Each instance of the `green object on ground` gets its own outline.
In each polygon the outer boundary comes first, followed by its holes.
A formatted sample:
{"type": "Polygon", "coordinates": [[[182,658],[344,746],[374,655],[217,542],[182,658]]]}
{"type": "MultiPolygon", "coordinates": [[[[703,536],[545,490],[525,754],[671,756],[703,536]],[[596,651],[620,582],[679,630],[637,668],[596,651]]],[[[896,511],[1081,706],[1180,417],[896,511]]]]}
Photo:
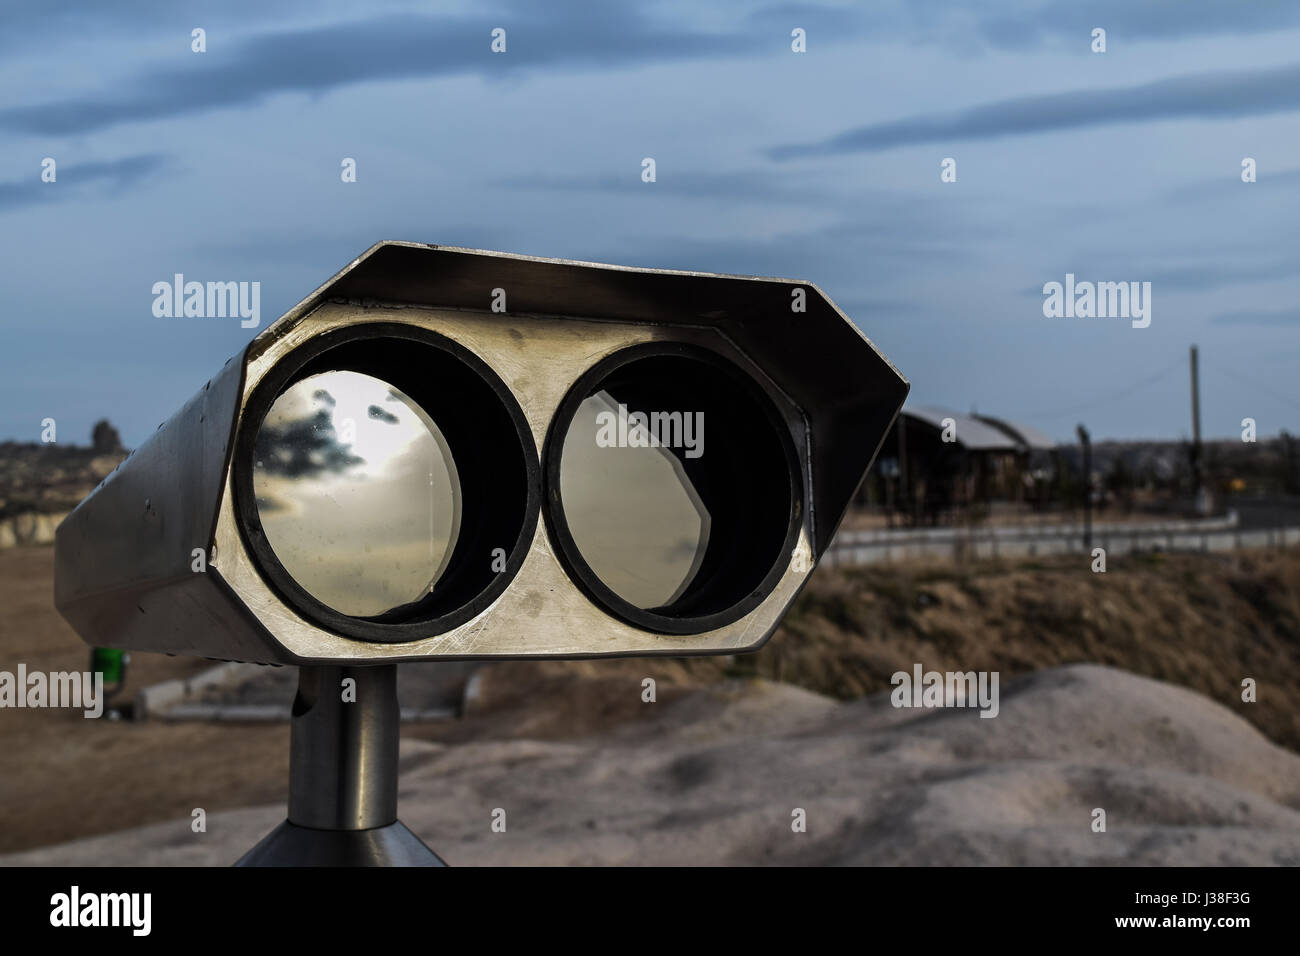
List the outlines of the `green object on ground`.
{"type": "Polygon", "coordinates": [[[105,685],[115,685],[124,682],[125,678],[127,656],[123,650],[108,648],[94,648],[92,652],[91,665],[91,673],[102,672],[105,685]]]}

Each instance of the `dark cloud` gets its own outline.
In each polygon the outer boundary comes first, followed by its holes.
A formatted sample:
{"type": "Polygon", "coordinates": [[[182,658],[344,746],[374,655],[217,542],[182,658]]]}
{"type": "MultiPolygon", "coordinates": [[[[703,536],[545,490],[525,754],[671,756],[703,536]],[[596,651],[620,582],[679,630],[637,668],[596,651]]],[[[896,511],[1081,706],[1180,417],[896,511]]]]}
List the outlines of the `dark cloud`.
{"type": "Polygon", "coordinates": [[[543,176],[516,177],[500,181],[496,184],[509,188],[567,192],[572,191],[610,192],[654,198],[664,195],[684,197],[762,202],[779,201],[800,202],[819,199],[838,194],[828,183],[794,179],[782,172],[758,170],[743,170],[710,172],[685,170],[677,171],[667,167],[657,167],[655,183],[646,183],[641,180],[641,170],[638,164],[626,175],[567,176],[563,177],[543,176]]]}
{"type": "Polygon", "coordinates": [[[761,8],[748,16],[749,23],[767,28],[785,27],[784,37],[796,25],[808,30],[809,49],[847,36],[901,39],[915,45],[938,43],[972,52],[982,49],[1015,51],[1052,46],[1090,53],[1091,31],[1098,26],[1107,30],[1108,48],[1120,49],[1138,42],[1172,40],[1201,36],[1249,35],[1300,26],[1300,5],[1293,0],[1250,0],[1244,3],[1227,0],[1106,0],[1003,0],[976,5],[967,0],[874,0],[869,4],[780,3],[761,8]]]}
{"type": "MultiPolygon", "coordinates": [[[[154,0],[138,0],[128,6],[133,16],[61,3],[36,7],[9,24],[5,36],[84,36],[89,30],[138,34],[141,21],[149,33],[175,30],[184,63],[146,69],[119,90],[1,109],[0,128],[38,135],[64,135],[254,103],[280,92],[319,93],[362,82],[467,74],[495,77],[537,68],[606,69],[641,63],[770,52],[788,47],[791,24],[806,27],[814,44],[839,42],[852,35],[914,34],[924,19],[906,7],[868,11],[834,5],[788,4],[765,7],[735,18],[735,30],[716,32],[684,25],[679,17],[658,19],[643,9],[587,0],[563,0],[541,9],[513,0],[495,11],[466,16],[379,15],[361,21],[276,29],[243,37],[219,28],[224,19],[247,31],[258,19],[252,7],[187,11],[183,23],[171,5],[154,0]],[[208,23],[210,51],[200,56],[188,52],[190,20],[208,23]],[[508,53],[496,55],[489,50],[490,31],[500,25],[508,29],[508,53]]],[[[876,149],[938,139],[981,137],[1164,115],[1245,115],[1295,106],[1295,72],[1251,82],[1249,75],[1187,78],[1130,90],[1013,100],[945,117],[920,117],[848,131],[822,144],[778,146],[777,157],[876,149]],[[1240,90],[1213,88],[1223,81],[1240,90]]],[[[1019,11],[989,17],[956,10],[943,22],[950,32],[955,18],[992,46],[1026,46],[1062,32],[1083,33],[1104,20],[1112,31],[1131,36],[1254,30],[1300,22],[1300,3],[1225,4],[1216,2],[1108,4],[1101,10],[1057,3],[1026,5],[1019,11]]]]}
{"type": "Polygon", "coordinates": [[[1085,4],[1072,0],[1052,0],[1030,4],[1019,16],[1004,14],[999,3],[999,16],[984,18],[981,33],[991,46],[1015,46],[1044,37],[1072,38],[1087,50],[1093,27],[1107,29],[1108,43],[1123,45],[1134,40],[1177,38],[1202,35],[1253,34],[1300,24],[1300,6],[1292,0],[1252,0],[1246,3],[1225,2],[1220,0],[1092,0],[1085,4]],[[1019,23],[1019,36],[1009,30],[1005,35],[997,27],[1019,23]]]}
{"type": "Polygon", "coordinates": [[[896,300],[922,290],[924,296],[944,284],[942,279],[936,281],[934,263],[967,264],[978,260],[980,227],[963,222],[945,223],[916,201],[916,219],[904,223],[882,207],[876,217],[865,216],[805,230],[789,231],[766,236],[741,235],[719,238],[688,235],[631,239],[614,253],[568,253],[568,257],[632,263],[646,267],[803,279],[814,282],[830,294],[865,301],[896,300]]]}
{"type": "Polygon", "coordinates": [[[251,23],[283,18],[296,10],[317,10],[320,4],[306,0],[283,0],[273,5],[261,0],[227,0],[206,4],[182,4],[172,0],[115,0],[111,3],[87,3],[83,0],[43,0],[39,3],[9,3],[4,12],[5,29],[0,32],[0,49],[29,50],[36,48],[46,51],[63,41],[76,42],[91,37],[101,41],[108,37],[175,36],[178,49],[189,50],[192,28],[200,27],[217,32],[224,23],[233,29],[247,29],[251,23]]]}
{"type": "Polygon", "coordinates": [[[1293,309],[1276,311],[1241,311],[1217,315],[1210,320],[1213,324],[1224,325],[1250,325],[1291,326],[1300,325],[1300,310],[1293,309]]]}
{"type": "Polygon", "coordinates": [[[922,115],[851,129],[818,143],[784,145],[768,150],[770,157],[780,160],[802,157],[867,152],[928,143],[992,138],[1124,123],[1185,118],[1232,118],[1300,110],[1300,64],[1266,70],[1219,72],[1183,76],[1125,88],[1074,91],[1004,100],[946,114],[922,115]]]}
{"type": "Polygon", "coordinates": [[[909,0],[872,3],[869,27],[872,34],[900,35],[914,44],[943,43],[970,49],[1022,50],[1050,45],[1089,52],[1092,28],[1106,28],[1109,49],[1122,49],[1137,42],[1171,40],[1200,36],[1251,35],[1300,25],[1300,5],[1291,0],[1254,0],[1242,3],[1219,0],[1094,0],[999,0],[975,10],[969,0],[928,0],[924,4],[909,0]]]}
{"type": "MultiPolygon", "coordinates": [[[[824,279],[873,299],[880,293],[863,284],[865,277],[888,283],[932,272],[934,258],[963,263],[981,256],[982,245],[1002,234],[1006,227],[998,202],[873,187],[848,188],[827,178],[809,179],[784,171],[693,171],[661,174],[656,184],[641,183],[635,163],[628,177],[520,177],[507,180],[511,187],[557,193],[537,214],[545,218],[571,206],[567,194],[588,188],[602,193],[600,215],[632,224],[642,221],[634,212],[657,197],[677,196],[690,209],[694,200],[714,197],[739,209],[741,199],[753,199],[755,211],[775,197],[815,204],[818,222],[802,228],[797,219],[760,236],[738,227],[735,235],[712,237],[699,234],[719,228],[715,211],[702,219],[688,216],[686,232],[665,234],[595,230],[582,229],[521,228],[488,216],[481,222],[450,221],[437,224],[437,209],[414,195],[401,211],[382,213],[339,230],[262,232],[221,241],[203,240],[193,247],[194,253],[233,268],[272,262],[300,267],[309,283],[317,283],[328,276],[328,266],[347,261],[379,239],[396,239],[637,266],[824,279]],[[689,226],[708,223],[707,227],[692,234],[689,226]]],[[[486,189],[499,190],[503,180],[486,183],[486,189]]]]}
{"type": "Polygon", "coordinates": [[[1203,258],[1189,257],[1183,265],[1154,265],[1143,262],[1135,256],[1124,259],[1106,255],[1093,258],[1074,256],[1070,261],[1077,264],[1070,268],[1061,268],[1057,274],[1045,275],[1041,283],[1020,289],[1019,294],[1027,297],[1042,298],[1042,284],[1049,281],[1062,281],[1067,272],[1073,273],[1078,281],[1151,281],[1154,294],[1201,292],[1237,285],[1283,280],[1294,277],[1296,270],[1294,258],[1257,256],[1233,260],[1222,255],[1203,258]],[[1080,261],[1092,264],[1079,266],[1080,261]]]}
{"type": "MultiPolygon", "coordinates": [[[[373,221],[350,223],[347,228],[337,231],[321,229],[315,224],[298,234],[267,229],[227,240],[202,239],[189,246],[189,252],[207,261],[224,264],[226,268],[246,268],[273,262],[279,270],[290,269],[307,274],[306,281],[318,283],[330,277],[329,267],[346,263],[378,241],[387,239],[423,242],[439,245],[512,251],[512,235],[505,227],[461,222],[441,223],[431,230],[429,215],[412,212],[396,217],[379,216],[373,221]]],[[[538,255],[553,254],[543,250],[538,255]]]]}
{"type": "Polygon", "coordinates": [[[202,55],[188,54],[187,66],[145,71],[123,92],[0,109],[0,128],[41,135],[78,134],[127,122],[147,121],[256,102],[279,92],[321,93],[355,83],[474,73],[494,77],[539,67],[565,66],[572,69],[624,67],[633,63],[732,55],[754,49],[761,38],[751,34],[719,34],[696,31],[670,23],[662,26],[645,19],[634,9],[612,4],[573,3],[498,16],[451,17],[387,16],[361,21],[264,33],[202,55]],[[494,55],[490,50],[491,30],[499,26],[507,29],[507,53],[494,55]]]}
{"type": "Polygon", "coordinates": [[[1222,175],[1211,178],[1204,178],[1170,188],[1161,194],[1164,199],[1179,202],[1225,198],[1240,200],[1244,197],[1252,199],[1258,196],[1266,199],[1270,196],[1272,187],[1292,189],[1300,185],[1300,167],[1273,169],[1270,159],[1257,156],[1257,183],[1246,184],[1241,179],[1241,168],[1239,164],[1226,166],[1222,175]],[[1243,189],[1255,190],[1255,192],[1241,193],[1243,189]]]}
{"type": "MultiPolygon", "coordinates": [[[[1103,26],[1116,44],[1210,35],[1247,35],[1300,26],[1300,5],[1291,0],[1140,0],[1091,0],[1086,5],[1073,0],[1001,0],[984,10],[972,10],[968,0],[873,0],[872,4],[788,2],[747,10],[744,2],[734,2],[731,20],[751,27],[756,50],[788,49],[790,31],[795,25],[808,30],[809,51],[850,38],[871,37],[921,44],[957,42],[966,49],[1018,50],[1051,44],[1076,46],[1086,51],[1092,27],[1103,26]]],[[[218,50],[227,39],[259,26],[302,14],[318,18],[346,5],[322,6],[319,0],[283,0],[273,5],[261,0],[235,0],[183,5],[171,0],[118,0],[110,4],[88,4],[81,0],[46,0],[38,4],[15,4],[6,12],[4,32],[0,32],[0,50],[57,46],[60,40],[176,35],[178,48],[188,49],[190,29],[198,25],[208,30],[218,50]]],[[[587,19],[609,13],[603,0],[549,0],[546,17],[580,34],[587,19]]],[[[537,22],[537,7],[533,0],[501,0],[479,4],[480,10],[493,10],[494,24],[508,27],[522,18],[537,22]]],[[[421,8],[419,2],[389,2],[386,9],[421,8]]],[[[647,0],[637,10],[653,9],[656,0],[647,0]]]]}
{"type": "Polygon", "coordinates": [[[98,186],[100,195],[109,196],[116,195],[141,183],[167,165],[168,159],[164,154],[140,154],[116,160],[56,166],[56,182],[48,183],[41,181],[41,167],[34,167],[27,178],[0,183],[0,211],[45,202],[54,202],[74,198],[84,198],[86,186],[98,186]]]}
{"type": "Polygon", "coordinates": [[[858,34],[869,21],[869,12],[861,8],[808,3],[782,3],[762,7],[748,14],[747,22],[762,29],[771,31],[773,47],[788,51],[792,41],[791,32],[796,27],[804,29],[811,48],[841,39],[845,34],[858,34]]]}
{"type": "Polygon", "coordinates": [[[1236,284],[1273,281],[1295,277],[1296,271],[1295,258],[1253,259],[1234,261],[1221,257],[1178,266],[1134,272],[1133,278],[1151,281],[1153,286],[1179,292],[1202,291],[1236,284]]]}
{"type": "Polygon", "coordinates": [[[926,312],[926,309],[918,299],[837,299],[836,303],[843,312],[853,317],[887,315],[912,315],[926,312]]]}

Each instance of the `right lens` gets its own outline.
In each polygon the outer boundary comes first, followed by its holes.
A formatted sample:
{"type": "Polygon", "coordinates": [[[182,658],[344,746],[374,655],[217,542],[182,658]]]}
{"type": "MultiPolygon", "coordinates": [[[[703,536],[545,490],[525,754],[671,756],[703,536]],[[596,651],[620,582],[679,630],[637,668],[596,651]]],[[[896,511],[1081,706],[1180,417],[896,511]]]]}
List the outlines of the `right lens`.
{"type": "Polygon", "coordinates": [[[746,372],[716,353],[683,344],[654,344],[627,349],[597,364],[573,386],[553,420],[545,454],[548,524],[573,577],[594,599],[632,624],[666,633],[698,633],[739,619],[767,596],[785,571],[802,522],[802,484],[789,430],[772,400],[746,372]]]}
{"type": "MultiPolygon", "coordinates": [[[[698,574],[710,540],[711,514],[678,455],[671,448],[653,442],[648,422],[626,425],[627,410],[604,388],[581,401],[567,429],[560,466],[560,487],[569,529],[582,555],[602,582],[626,601],[643,610],[668,605],[679,599],[698,574]],[[626,444],[616,444],[621,411],[626,444]],[[603,431],[612,431],[612,441],[600,441],[603,431]]],[[[703,413],[677,411],[675,419],[694,430],[703,413]]]]}

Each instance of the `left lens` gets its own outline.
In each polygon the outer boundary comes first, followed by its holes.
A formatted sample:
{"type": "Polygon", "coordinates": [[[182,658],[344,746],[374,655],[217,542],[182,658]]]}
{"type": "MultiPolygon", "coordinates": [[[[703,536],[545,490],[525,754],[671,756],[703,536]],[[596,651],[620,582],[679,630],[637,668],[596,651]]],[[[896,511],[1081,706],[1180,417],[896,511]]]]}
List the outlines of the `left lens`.
{"type": "Polygon", "coordinates": [[[293,579],[328,607],[350,616],[376,616],[418,601],[431,592],[447,566],[459,532],[461,492],[455,464],[443,434],[431,417],[400,390],[380,379],[356,371],[326,371],[298,381],[277,398],[262,423],[254,446],[253,479],[257,511],[271,548],[293,579]]]}
{"type": "Polygon", "coordinates": [[[534,533],[540,504],[539,469],[532,431],[507,385],[475,354],[435,332],[397,323],[371,323],[331,330],[312,338],[282,358],[260,379],[245,407],[234,462],[235,509],[243,540],[265,581],[287,605],[316,624],[343,635],[378,642],[414,641],[448,631],[485,610],[505,589],[521,567],[534,533]]]}

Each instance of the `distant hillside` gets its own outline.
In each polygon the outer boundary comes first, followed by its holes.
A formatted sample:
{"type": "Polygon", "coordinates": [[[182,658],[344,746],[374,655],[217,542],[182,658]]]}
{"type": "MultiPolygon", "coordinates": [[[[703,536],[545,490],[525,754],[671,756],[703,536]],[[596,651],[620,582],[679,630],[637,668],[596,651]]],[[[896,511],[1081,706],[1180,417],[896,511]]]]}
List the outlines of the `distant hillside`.
{"type": "Polygon", "coordinates": [[[55,444],[0,442],[0,547],[24,543],[40,543],[52,540],[53,527],[126,457],[126,451],[107,452],[86,446],[55,444]]]}
{"type": "MultiPolygon", "coordinates": [[[[1203,443],[1201,463],[1205,482],[1216,494],[1243,493],[1255,495],[1300,494],[1300,439],[1283,431],[1279,437],[1255,441],[1229,440],[1210,440],[1203,443]]],[[[1105,478],[1107,486],[1120,489],[1176,487],[1190,480],[1190,443],[1185,441],[1107,441],[1093,442],[1092,465],[1094,473],[1105,478]]],[[[1082,449],[1078,444],[1059,445],[1059,452],[1071,469],[1080,470],[1082,465],[1082,449]]]]}
{"type": "MultiPolygon", "coordinates": [[[[560,701],[575,693],[573,678],[611,678],[621,683],[650,675],[667,685],[704,685],[725,676],[756,676],[791,683],[844,701],[890,689],[890,675],[919,662],[931,670],[997,670],[1004,678],[1074,663],[1098,663],[1194,689],[1251,722],[1274,741],[1300,753],[1300,553],[1255,552],[1230,554],[1154,554],[1117,557],[1101,575],[1075,557],[978,563],[964,566],[882,565],[853,569],[818,569],[771,641],[758,654],[729,658],[699,658],[494,665],[483,678],[483,704],[510,709],[521,695],[548,694],[560,701]],[[1249,676],[1258,682],[1258,703],[1242,703],[1240,681],[1249,676]]],[[[623,705],[635,710],[638,697],[623,705]]]]}

